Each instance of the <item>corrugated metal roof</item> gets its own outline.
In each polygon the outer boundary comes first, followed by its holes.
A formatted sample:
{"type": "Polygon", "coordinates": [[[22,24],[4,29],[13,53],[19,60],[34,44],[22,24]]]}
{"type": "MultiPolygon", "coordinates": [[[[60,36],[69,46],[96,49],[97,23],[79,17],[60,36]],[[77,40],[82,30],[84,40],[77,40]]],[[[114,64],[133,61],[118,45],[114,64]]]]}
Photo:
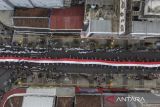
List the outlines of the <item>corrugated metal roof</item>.
{"type": "Polygon", "coordinates": [[[90,29],[91,27],[90,32],[112,32],[112,29],[111,20],[91,20],[90,27],[90,29]]]}
{"type": "Polygon", "coordinates": [[[44,28],[49,28],[48,24],[49,26],[49,19],[47,18],[15,18],[14,21],[14,26],[21,27],[31,27],[44,28]]]}
{"type": "Polygon", "coordinates": [[[31,0],[31,1],[35,7],[39,7],[48,8],[61,7],[63,7],[64,3],[63,5],[64,1],[65,0],[31,0]]]}
{"type": "Polygon", "coordinates": [[[0,10],[13,10],[13,8],[8,4],[2,0],[0,0],[0,10]]]}
{"type": "Polygon", "coordinates": [[[56,88],[33,88],[31,87],[27,89],[26,93],[29,94],[27,93],[32,93],[37,94],[37,93],[41,95],[41,94],[46,95],[55,96],[56,94],[56,88]]]}
{"type": "Polygon", "coordinates": [[[50,13],[49,9],[39,8],[16,8],[14,14],[15,17],[49,17],[49,11],[50,13]]]}
{"type": "Polygon", "coordinates": [[[57,97],[56,103],[56,107],[73,107],[73,103],[74,101],[72,97],[57,97]]]}
{"type": "Polygon", "coordinates": [[[132,33],[147,33],[145,34],[150,33],[154,33],[157,34],[155,33],[160,33],[159,26],[160,28],[160,21],[155,21],[151,22],[147,21],[133,21],[132,24],[133,28],[132,29],[132,33]]]}
{"type": "Polygon", "coordinates": [[[56,88],[33,88],[31,87],[27,89],[26,94],[34,94],[30,96],[24,96],[22,107],[54,107],[55,101],[55,97],[54,97],[56,94],[56,88]]]}
{"type": "Polygon", "coordinates": [[[29,0],[7,0],[15,6],[18,7],[25,7],[32,8],[33,6],[29,0]]]}
{"type": "Polygon", "coordinates": [[[49,97],[35,96],[25,96],[23,100],[23,102],[22,107],[54,107],[55,98],[53,97],[49,97]]]}

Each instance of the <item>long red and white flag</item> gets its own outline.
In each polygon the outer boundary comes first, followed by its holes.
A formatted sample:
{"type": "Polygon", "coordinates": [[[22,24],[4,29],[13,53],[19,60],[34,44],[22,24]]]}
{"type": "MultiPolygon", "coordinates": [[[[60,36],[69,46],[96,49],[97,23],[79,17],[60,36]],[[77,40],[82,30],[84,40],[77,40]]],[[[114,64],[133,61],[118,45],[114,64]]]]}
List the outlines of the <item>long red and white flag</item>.
{"type": "Polygon", "coordinates": [[[0,57],[0,62],[23,62],[38,63],[56,63],[54,64],[58,63],[71,64],[79,64],[94,65],[100,65],[115,66],[128,66],[143,67],[153,68],[154,67],[160,67],[160,62],[139,62],[127,61],[129,62],[121,61],[122,62],[118,61],[112,61],[100,60],[84,59],[79,59],[63,58],[59,59],[45,58],[38,58],[40,59],[35,58],[31,58],[15,57],[0,57]]]}

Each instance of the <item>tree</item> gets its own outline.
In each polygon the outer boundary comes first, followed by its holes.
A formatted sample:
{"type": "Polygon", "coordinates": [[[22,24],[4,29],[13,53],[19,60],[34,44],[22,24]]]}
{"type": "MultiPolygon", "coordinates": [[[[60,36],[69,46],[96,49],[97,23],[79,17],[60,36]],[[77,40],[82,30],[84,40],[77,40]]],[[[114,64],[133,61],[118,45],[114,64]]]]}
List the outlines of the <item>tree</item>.
{"type": "Polygon", "coordinates": [[[79,39],[73,39],[73,40],[71,44],[72,47],[76,47],[75,48],[80,46],[80,42],[79,39]]]}

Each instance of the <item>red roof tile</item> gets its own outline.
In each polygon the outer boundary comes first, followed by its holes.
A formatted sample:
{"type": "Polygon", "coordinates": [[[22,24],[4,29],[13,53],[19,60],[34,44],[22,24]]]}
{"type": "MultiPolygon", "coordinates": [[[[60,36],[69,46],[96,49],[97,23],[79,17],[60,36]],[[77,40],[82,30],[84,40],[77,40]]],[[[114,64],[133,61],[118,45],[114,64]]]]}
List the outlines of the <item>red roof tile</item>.
{"type": "Polygon", "coordinates": [[[49,17],[49,11],[50,13],[49,9],[37,8],[16,8],[14,14],[15,17],[49,17]]]}
{"type": "Polygon", "coordinates": [[[83,25],[84,15],[84,6],[80,5],[81,6],[74,6],[69,8],[59,9],[53,9],[51,13],[50,24],[51,29],[55,30],[59,29],[63,30],[61,29],[67,29],[71,30],[76,29],[82,29],[83,25]]]}

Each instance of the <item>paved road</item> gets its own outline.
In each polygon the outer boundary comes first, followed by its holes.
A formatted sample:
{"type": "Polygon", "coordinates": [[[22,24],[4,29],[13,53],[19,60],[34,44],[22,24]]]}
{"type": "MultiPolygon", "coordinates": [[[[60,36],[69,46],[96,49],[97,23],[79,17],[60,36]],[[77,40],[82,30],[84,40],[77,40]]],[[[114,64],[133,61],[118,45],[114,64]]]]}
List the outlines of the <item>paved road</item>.
{"type": "Polygon", "coordinates": [[[9,79],[10,75],[11,72],[4,69],[0,69],[0,92],[5,90],[5,87],[7,87],[6,83],[8,82],[5,82],[9,79]]]}

